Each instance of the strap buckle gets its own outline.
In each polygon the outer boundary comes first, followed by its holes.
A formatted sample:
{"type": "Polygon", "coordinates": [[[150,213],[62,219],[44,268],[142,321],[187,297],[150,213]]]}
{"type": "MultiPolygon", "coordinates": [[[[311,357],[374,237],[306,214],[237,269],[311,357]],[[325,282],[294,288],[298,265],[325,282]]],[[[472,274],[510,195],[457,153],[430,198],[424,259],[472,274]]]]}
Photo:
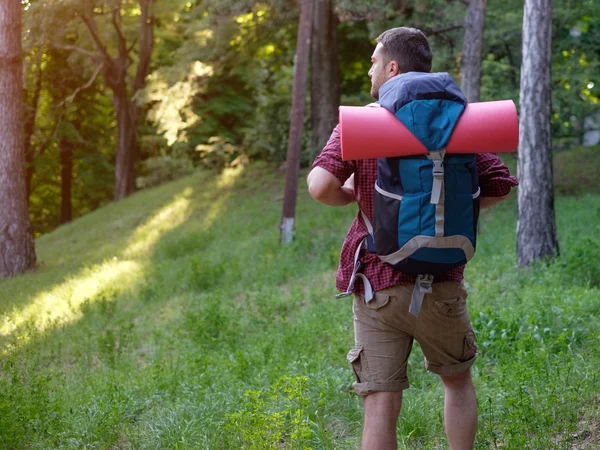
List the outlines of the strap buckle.
{"type": "Polygon", "coordinates": [[[411,298],[411,302],[409,308],[409,313],[415,316],[419,315],[422,304],[425,294],[432,292],[433,275],[429,274],[422,274],[418,275],[414,286],[411,298]]]}
{"type": "Polygon", "coordinates": [[[437,178],[439,178],[443,177],[444,173],[443,160],[433,160],[433,176],[437,178]]]}

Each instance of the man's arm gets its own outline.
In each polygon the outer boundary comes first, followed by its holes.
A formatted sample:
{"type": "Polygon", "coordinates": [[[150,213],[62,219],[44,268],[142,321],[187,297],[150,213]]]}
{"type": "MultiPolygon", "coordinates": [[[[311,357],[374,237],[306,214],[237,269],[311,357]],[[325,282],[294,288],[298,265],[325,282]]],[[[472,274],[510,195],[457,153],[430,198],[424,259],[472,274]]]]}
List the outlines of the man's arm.
{"type": "Polygon", "coordinates": [[[506,200],[509,196],[508,194],[503,196],[497,197],[481,197],[480,200],[480,208],[483,209],[488,208],[502,201],[506,200]]]}
{"type": "Polygon", "coordinates": [[[343,206],[351,203],[355,201],[354,190],[354,175],[351,175],[346,182],[342,185],[338,178],[324,168],[317,166],[311,170],[307,178],[308,189],[311,196],[320,202],[330,206],[343,206]]]}
{"type": "Polygon", "coordinates": [[[477,154],[476,156],[479,184],[481,189],[480,206],[481,209],[488,208],[508,198],[512,188],[518,185],[516,178],[512,177],[508,169],[502,161],[494,154],[477,154]]]}

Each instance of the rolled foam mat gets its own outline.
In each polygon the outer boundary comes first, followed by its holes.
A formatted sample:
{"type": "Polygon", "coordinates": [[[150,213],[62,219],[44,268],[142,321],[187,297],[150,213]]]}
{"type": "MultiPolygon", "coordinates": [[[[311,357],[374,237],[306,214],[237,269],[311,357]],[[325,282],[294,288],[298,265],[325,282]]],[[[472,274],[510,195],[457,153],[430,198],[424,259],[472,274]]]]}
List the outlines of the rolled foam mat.
{"type": "MultiPolygon", "coordinates": [[[[427,148],[390,112],[383,107],[363,107],[341,106],[339,110],[342,156],[343,160],[350,160],[428,154],[427,148]]],[[[512,99],[468,104],[461,116],[451,136],[446,149],[447,153],[492,153],[513,152],[517,150],[519,134],[517,111],[512,99]]]]}

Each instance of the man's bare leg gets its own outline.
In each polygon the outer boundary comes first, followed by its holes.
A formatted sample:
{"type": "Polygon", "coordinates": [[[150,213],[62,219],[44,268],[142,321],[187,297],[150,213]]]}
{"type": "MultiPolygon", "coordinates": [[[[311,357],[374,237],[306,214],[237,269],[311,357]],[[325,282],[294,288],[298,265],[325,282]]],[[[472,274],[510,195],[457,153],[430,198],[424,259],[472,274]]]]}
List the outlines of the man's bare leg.
{"type": "Polygon", "coordinates": [[[402,399],[402,392],[375,392],[364,397],[364,420],[362,442],[362,450],[397,450],[396,427],[397,421],[401,407],[402,399]]]}
{"type": "Polygon", "coordinates": [[[465,372],[451,376],[441,377],[445,390],[444,415],[445,429],[449,445],[451,450],[472,450],[473,448],[477,424],[477,404],[475,391],[469,369],[465,372]]]}

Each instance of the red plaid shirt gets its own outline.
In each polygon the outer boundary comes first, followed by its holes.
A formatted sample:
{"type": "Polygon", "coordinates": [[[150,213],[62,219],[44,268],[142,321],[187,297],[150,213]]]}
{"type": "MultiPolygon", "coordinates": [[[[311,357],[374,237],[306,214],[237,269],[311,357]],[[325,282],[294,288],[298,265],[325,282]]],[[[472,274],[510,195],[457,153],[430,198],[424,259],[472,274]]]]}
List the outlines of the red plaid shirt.
{"type": "MultiPolygon", "coordinates": [[[[342,184],[354,173],[355,198],[360,208],[373,224],[374,204],[374,188],[377,170],[377,159],[342,161],[339,124],[334,129],[325,147],[313,162],[313,167],[322,167],[334,175],[342,184]]],[[[481,196],[486,197],[500,197],[508,194],[512,188],[518,184],[516,178],[512,177],[506,167],[495,154],[477,154],[476,157],[481,196]]],[[[383,263],[378,256],[365,250],[360,260],[363,267],[362,273],[369,279],[374,292],[398,284],[415,284],[416,276],[400,272],[383,263]]],[[[336,288],[343,292],[347,289],[354,266],[354,256],[357,248],[368,234],[367,228],[362,219],[359,211],[348,232],[341,250],[340,263],[336,278],[336,288]]],[[[435,277],[434,282],[461,282],[463,279],[464,265],[435,277]]],[[[357,280],[354,291],[360,293],[364,292],[362,283],[357,280]]]]}

